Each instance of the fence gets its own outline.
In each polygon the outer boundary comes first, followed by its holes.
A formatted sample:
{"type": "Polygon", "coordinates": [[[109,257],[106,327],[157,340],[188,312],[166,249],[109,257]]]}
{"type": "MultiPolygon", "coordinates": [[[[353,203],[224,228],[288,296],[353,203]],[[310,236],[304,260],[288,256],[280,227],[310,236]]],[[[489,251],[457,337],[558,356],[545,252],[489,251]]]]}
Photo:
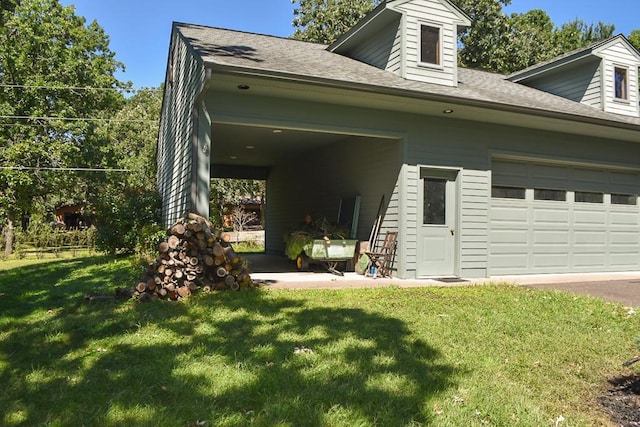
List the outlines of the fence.
{"type": "Polygon", "coordinates": [[[68,254],[75,256],[81,251],[85,251],[91,253],[95,252],[96,234],[96,229],[92,227],[87,229],[77,230],[57,230],[53,229],[23,232],[17,232],[15,238],[14,254],[20,258],[33,257],[54,256],[56,257],[68,254]]]}

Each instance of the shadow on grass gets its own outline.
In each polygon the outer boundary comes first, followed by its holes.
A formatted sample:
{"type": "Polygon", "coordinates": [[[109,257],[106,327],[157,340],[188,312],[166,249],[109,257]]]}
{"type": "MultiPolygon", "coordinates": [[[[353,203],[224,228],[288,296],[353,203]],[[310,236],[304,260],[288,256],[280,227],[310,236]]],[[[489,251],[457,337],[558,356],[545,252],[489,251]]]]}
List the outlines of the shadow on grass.
{"type": "Polygon", "coordinates": [[[92,304],[81,301],[86,285],[108,288],[112,279],[129,276],[131,267],[122,263],[108,268],[108,258],[96,265],[89,260],[61,261],[56,270],[56,287],[69,292],[65,299],[46,284],[49,267],[32,272],[39,279],[23,284],[22,293],[8,302],[0,298],[0,402],[6,413],[0,424],[127,425],[193,425],[201,420],[210,425],[243,426],[252,423],[259,425],[392,425],[429,424],[432,408],[425,406],[429,397],[449,390],[457,368],[441,363],[438,351],[414,336],[406,323],[390,315],[345,306],[318,304],[296,294],[257,292],[198,295],[183,303],[142,303],[110,301],[92,304]],[[98,280],[85,276],[95,269],[101,273],[98,280]],[[77,273],[72,281],[64,277],[77,273]]]}

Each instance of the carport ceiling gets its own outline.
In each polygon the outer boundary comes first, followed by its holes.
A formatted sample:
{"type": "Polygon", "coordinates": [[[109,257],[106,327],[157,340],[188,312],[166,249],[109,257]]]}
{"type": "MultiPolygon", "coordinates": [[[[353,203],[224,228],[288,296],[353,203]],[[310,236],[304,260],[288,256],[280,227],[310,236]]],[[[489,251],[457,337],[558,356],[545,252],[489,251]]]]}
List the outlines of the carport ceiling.
{"type": "Polygon", "coordinates": [[[212,130],[212,149],[211,158],[213,164],[238,166],[269,167],[277,164],[288,158],[348,139],[348,135],[333,133],[294,130],[276,127],[253,126],[222,123],[213,123],[212,130]]]}

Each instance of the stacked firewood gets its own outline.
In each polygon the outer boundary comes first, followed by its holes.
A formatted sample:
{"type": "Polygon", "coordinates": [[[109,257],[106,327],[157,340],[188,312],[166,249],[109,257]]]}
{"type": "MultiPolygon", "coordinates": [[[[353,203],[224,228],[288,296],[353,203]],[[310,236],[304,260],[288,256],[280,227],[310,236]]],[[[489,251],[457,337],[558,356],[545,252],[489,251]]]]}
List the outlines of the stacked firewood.
{"type": "Polygon", "coordinates": [[[213,290],[237,290],[256,287],[255,283],[251,280],[246,261],[235,252],[230,244],[221,238],[220,232],[204,217],[191,213],[181,219],[170,228],[168,240],[159,244],[159,256],[143,273],[140,281],[135,288],[135,296],[142,300],[168,299],[177,300],[188,296],[198,290],[209,292],[213,290]]]}

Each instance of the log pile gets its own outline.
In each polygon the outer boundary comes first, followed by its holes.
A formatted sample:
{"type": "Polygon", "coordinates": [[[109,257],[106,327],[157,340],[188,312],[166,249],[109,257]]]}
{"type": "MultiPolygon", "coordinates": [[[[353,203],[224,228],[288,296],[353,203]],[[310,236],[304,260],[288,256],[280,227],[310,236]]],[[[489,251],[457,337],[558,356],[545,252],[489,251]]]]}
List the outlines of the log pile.
{"type": "Polygon", "coordinates": [[[154,262],[150,264],[143,273],[140,281],[135,287],[135,296],[144,301],[162,299],[179,300],[190,295],[197,290],[208,292],[215,290],[236,290],[253,288],[257,285],[251,280],[246,261],[235,252],[230,244],[221,238],[220,234],[205,217],[190,213],[181,219],[170,228],[167,240],[159,244],[159,255],[154,262]]]}

